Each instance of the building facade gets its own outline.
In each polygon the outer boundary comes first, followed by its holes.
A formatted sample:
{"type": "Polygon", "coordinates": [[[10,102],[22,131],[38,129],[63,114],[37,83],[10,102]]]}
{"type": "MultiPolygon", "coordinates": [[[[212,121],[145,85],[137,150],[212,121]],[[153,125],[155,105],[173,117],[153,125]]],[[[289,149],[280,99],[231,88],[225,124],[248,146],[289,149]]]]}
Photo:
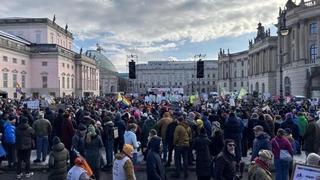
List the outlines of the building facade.
{"type": "Polygon", "coordinates": [[[239,92],[241,88],[248,90],[248,51],[244,51],[235,53],[230,53],[228,49],[227,53],[226,54],[225,50],[220,49],[220,51],[218,55],[218,85],[220,93],[239,92]]]}
{"type": "Polygon", "coordinates": [[[257,35],[254,39],[249,41],[248,61],[249,67],[248,65],[248,70],[249,92],[253,93],[254,91],[262,95],[270,96],[271,95],[276,95],[276,87],[277,59],[277,47],[278,37],[270,35],[270,30],[265,30],[260,22],[257,29],[257,35]]]}
{"type": "MultiPolygon", "coordinates": [[[[284,55],[279,57],[279,63],[282,59],[283,69],[283,90],[285,95],[303,95],[309,97],[320,97],[320,58],[319,54],[320,38],[320,1],[313,0],[313,1],[302,1],[298,4],[293,3],[291,0],[288,1],[284,10],[280,10],[279,16],[283,13],[285,14],[286,26],[289,30],[289,34],[286,36],[279,36],[278,42],[280,45],[278,51],[282,51],[284,55]]],[[[280,85],[277,88],[278,93],[280,90],[280,85]]],[[[279,80],[277,84],[280,84],[279,80]]]]}
{"type": "Polygon", "coordinates": [[[204,78],[197,78],[196,73],[196,61],[150,61],[146,64],[136,64],[136,79],[133,80],[133,92],[137,92],[143,94],[147,92],[148,88],[183,88],[184,94],[189,95],[196,91],[204,93],[215,92],[217,91],[217,78],[218,64],[216,60],[204,60],[204,78]]]}
{"type": "Polygon", "coordinates": [[[55,28],[50,26],[55,23],[47,19],[25,19],[17,18],[15,19],[0,19],[0,78],[2,82],[0,85],[1,90],[7,93],[9,98],[19,98],[23,93],[27,96],[32,96],[37,97],[45,95],[58,96],[64,96],[68,95],[72,96],[99,95],[99,72],[93,59],[84,55],[72,51],[72,34],[66,30],[62,31],[62,28],[55,24],[55,28]],[[57,39],[46,37],[52,33],[66,36],[65,40],[57,39]],[[13,35],[18,33],[19,36],[13,35]]]}

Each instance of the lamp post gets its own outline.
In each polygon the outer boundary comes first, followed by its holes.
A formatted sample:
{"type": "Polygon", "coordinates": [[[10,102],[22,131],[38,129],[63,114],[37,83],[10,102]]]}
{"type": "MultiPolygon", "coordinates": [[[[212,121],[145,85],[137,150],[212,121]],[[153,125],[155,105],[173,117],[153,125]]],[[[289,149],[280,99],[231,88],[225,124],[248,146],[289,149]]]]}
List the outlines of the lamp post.
{"type": "Polygon", "coordinates": [[[284,9],[280,14],[279,21],[278,34],[280,39],[279,43],[280,49],[280,71],[280,102],[282,105],[284,101],[283,88],[283,58],[286,54],[284,51],[283,53],[282,44],[284,45],[285,41],[283,39],[283,43],[282,43],[282,39],[289,34],[289,29],[287,29],[286,24],[286,12],[284,9]]]}

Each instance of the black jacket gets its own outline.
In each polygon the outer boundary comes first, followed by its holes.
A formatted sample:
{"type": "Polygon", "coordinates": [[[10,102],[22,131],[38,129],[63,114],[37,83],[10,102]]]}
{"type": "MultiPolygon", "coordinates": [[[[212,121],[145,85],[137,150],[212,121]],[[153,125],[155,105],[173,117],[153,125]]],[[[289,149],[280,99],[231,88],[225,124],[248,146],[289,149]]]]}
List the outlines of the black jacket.
{"type": "Polygon", "coordinates": [[[19,150],[28,150],[32,149],[33,138],[34,136],[34,132],[33,128],[28,125],[28,123],[24,123],[19,125],[16,130],[16,149],[19,150]]]}
{"type": "Polygon", "coordinates": [[[235,156],[229,153],[225,147],[224,149],[217,157],[215,161],[215,173],[216,179],[214,180],[234,180],[234,179],[236,176],[236,165],[235,156]]]}
{"type": "Polygon", "coordinates": [[[166,179],[165,174],[165,169],[162,163],[162,161],[160,155],[160,148],[161,138],[157,137],[153,137],[150,141],[148,145],[149,145],[150,149],[147,156],[147,165],[146,163],[147,171],[147,179],[150,180],[164,180],[166,179]]]}
{"type": "Polygon", "coordinates": [[[211,157],[209,149],[211,142],[208,138],[206,134],[200,134],[199,136],[194,139],[193,145],[193,149],[197,150],[196,151],[196,174],[199,176],[210,176],[211,164],[211,157]]]}
{"type": "Polygon", "coordinates": [[[174,133],[176,128],[178,124],[178,122],[176,121],[171,122],[167,127],[166,134],[166,139],[167,143],[169,146],[173,146],[174,133]]]}

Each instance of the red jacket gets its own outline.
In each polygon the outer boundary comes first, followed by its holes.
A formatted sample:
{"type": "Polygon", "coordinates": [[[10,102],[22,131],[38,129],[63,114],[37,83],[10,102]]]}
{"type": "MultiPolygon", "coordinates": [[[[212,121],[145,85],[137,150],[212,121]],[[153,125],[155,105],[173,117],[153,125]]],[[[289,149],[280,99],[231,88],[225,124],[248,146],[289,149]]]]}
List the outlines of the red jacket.
{"type": "Polygon", "coordinates": [[[280,138],[276,136],[276,137],[272,139],[271,143],[272,147],[272,151],[274,155],[274,159],[279,159],[280,153],[280,149],[283,150],[287,150],[292,156],[293,154],[293,150],[291,145],[288,139],[285,137],[280,138]]]}

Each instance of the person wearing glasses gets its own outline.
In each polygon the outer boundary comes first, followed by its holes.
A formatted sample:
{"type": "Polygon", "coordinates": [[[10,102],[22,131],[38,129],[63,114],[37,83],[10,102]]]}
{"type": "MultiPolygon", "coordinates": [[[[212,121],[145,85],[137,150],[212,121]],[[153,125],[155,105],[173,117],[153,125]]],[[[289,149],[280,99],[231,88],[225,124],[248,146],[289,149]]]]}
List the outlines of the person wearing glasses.
{"type": "Polygon", "coordinates": [[[215,161],[215,179],[218,180],[234,180],[236,177],[236,158],[235,151],[236,145],[234,140],[230,139],[226,139],[225,142],[223,150],[219,153],[215,161]]]}

